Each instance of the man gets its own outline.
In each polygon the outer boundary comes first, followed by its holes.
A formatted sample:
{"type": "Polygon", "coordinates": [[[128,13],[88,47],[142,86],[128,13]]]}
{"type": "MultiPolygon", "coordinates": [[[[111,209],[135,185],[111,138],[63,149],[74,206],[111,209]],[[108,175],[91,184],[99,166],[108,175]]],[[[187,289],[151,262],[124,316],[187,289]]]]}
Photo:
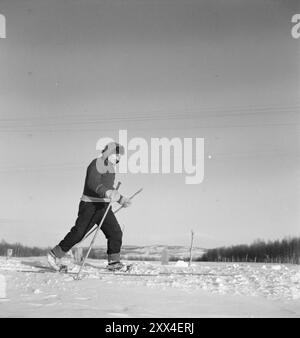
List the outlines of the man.
{"type": "MultiPolygon", "coordinates": [[[[83,238],[95,224],[99,225],[110,201],[119,203],[124,207],[128,207],[131,203],[130,199],[123,196],[114,188],[115,173],[114,168],[119,162],[121,157],[124,153],[124,147],[116,142],[111,142],[102,150],[102,156],[93,160],[88,167],[86,175],[83,194],[79,206],[78,216],[75,224],[61,242],[50,251],[47,256],[50,266],[57,270],[61,268],[60,260],[72,247],[83,239],[83,238]]],[[[107,239],[108,269],[113,270],[121,269],[123,265],[120,261],[120,254],[122,243],[122,232],[119,224],[111,208],[108,212],[101,228],[107,239]]]]}

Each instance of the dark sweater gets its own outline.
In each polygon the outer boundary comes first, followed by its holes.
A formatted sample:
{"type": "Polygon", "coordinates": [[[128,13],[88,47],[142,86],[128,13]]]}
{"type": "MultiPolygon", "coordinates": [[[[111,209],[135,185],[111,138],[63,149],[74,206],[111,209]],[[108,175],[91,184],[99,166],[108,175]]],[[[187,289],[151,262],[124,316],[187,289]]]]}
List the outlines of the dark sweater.
{"type": "Polygon", "coordinates": [[[103,162],[102,158],[95,158],[90,164],[87,169],[85,181],[83,194],[87,196],[93,197],[104,198],[107,190],[115,189],[113,186],[115,178],[115,174],[112,170],[105,173],[101,173],[97,168],[103,167],[103,162]],[[96,164],[99,160],[98,165],[96,164]]]}

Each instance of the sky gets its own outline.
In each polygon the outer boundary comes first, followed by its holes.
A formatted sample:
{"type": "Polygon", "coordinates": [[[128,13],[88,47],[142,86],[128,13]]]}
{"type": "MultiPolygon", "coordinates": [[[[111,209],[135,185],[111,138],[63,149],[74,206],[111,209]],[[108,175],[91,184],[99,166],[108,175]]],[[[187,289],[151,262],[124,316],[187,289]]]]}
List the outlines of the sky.
{"type": "MultiPolygon", "coordinates": [[[[119,174],[116,179],[122,182],[121,193],[128,196],[142,187],[143,191],[128,209],[120,211],[118,218],[124,233],[124,245],[189,245],[191,228],[195,233],[194,245],[206,248],[252,242],[258,238],[269,240],[300,235],[299,193],[300,163],[299,141],[300,85],[299,63],[300,39],[294,39],[291,34],[293,14],[300,13],[299,1],[271,0],[203,0],[96,0],[0,0],[0,13],[6,16],[7,38],[0,41],[0,240],[39,246],[55,246],[75,223],[84,182],[86,167],[100,153],[96,149],[97,140],[105,136],[118,140],[119,129],[127,129],[128,138],[141,137],[148,141],[153,137],[204,138],[204,181],[195,185],[185,185],[185,174],[119,174]]],[[[105,245],[103,234],[97,240],[97,245],[105,245]]]]}

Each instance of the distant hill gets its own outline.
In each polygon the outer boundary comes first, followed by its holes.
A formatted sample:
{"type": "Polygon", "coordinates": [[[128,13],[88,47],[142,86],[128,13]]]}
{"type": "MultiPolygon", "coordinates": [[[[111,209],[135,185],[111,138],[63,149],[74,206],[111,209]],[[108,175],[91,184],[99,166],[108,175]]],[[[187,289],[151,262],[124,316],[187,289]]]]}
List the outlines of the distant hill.
{"type": "MultiPolygon", "coordinates": [[[[124,245],[121,252],[122,259],[129,260],[160,260],[163,253],[166,249],[170,260],[189,260],[189,247],[183,246],[172,246],[158,245],[146,246],[124,245]]],[[[8,243],[3,240],[0,243],[0,256],[6,256],[8,248],[13,250],[13,256],[18,257],[45,256],[50,249],[51,248],[46,248],[28,247],[23,245],[19,243],[8,243]]],[[[106,246],[95,246],[91,251],[89,257],[92,258],[104,259],[107,258],[106,250],[107,250],[106,246]]],[[[195,260],[201,257],[208,252],[207,250],[199,247],[193,247],[193,259],[195,260]]],[[[87,247],[84,247],[84,252],[87,252],[87,247]]],[[[71,250],[74,252],[74,249],[71,250]]]]}
{"type": "MultiPolygon", "coordinates": [[[[183,246],[170,246],[160,245],[142,246],[124,245],[122,248],[122,258],[126,260],[160,260],[162,254],[164,250],[167,250],[168,255],[170,260],[189,260],[189,247],[183,246]]],[[[201,257],[205,254],[207,250],[199,247],[194,247],[192,253],[193,259],[201,257]]],[[[103,246],[99,247],[95,247],[94,250],[95,254],[98,255],[105,254],[107,248],[103,246]]]]}

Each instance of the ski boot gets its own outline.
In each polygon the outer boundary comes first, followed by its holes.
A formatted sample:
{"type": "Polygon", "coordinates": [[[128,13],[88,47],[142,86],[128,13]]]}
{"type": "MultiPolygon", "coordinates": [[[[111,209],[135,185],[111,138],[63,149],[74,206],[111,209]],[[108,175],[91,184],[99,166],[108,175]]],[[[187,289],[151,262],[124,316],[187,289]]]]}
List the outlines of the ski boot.
{"type": "Polygon", "coordinates": [[[106,268],[107,268],[108,271],[119,272],[117,271],[124,272],[128,272],[130,269],[131,267],[132,266],[118,261],[112,261],[114,262],[109,262],[106,268]]]}
{"type": "Polygon", "coordinates": [[[60,263],[60,259],[54,254],[52,250],[48,252],[47,256],[48,264],[56,271],[63,272],[67,272],[68,269],[67,266],[60,263]]]}

